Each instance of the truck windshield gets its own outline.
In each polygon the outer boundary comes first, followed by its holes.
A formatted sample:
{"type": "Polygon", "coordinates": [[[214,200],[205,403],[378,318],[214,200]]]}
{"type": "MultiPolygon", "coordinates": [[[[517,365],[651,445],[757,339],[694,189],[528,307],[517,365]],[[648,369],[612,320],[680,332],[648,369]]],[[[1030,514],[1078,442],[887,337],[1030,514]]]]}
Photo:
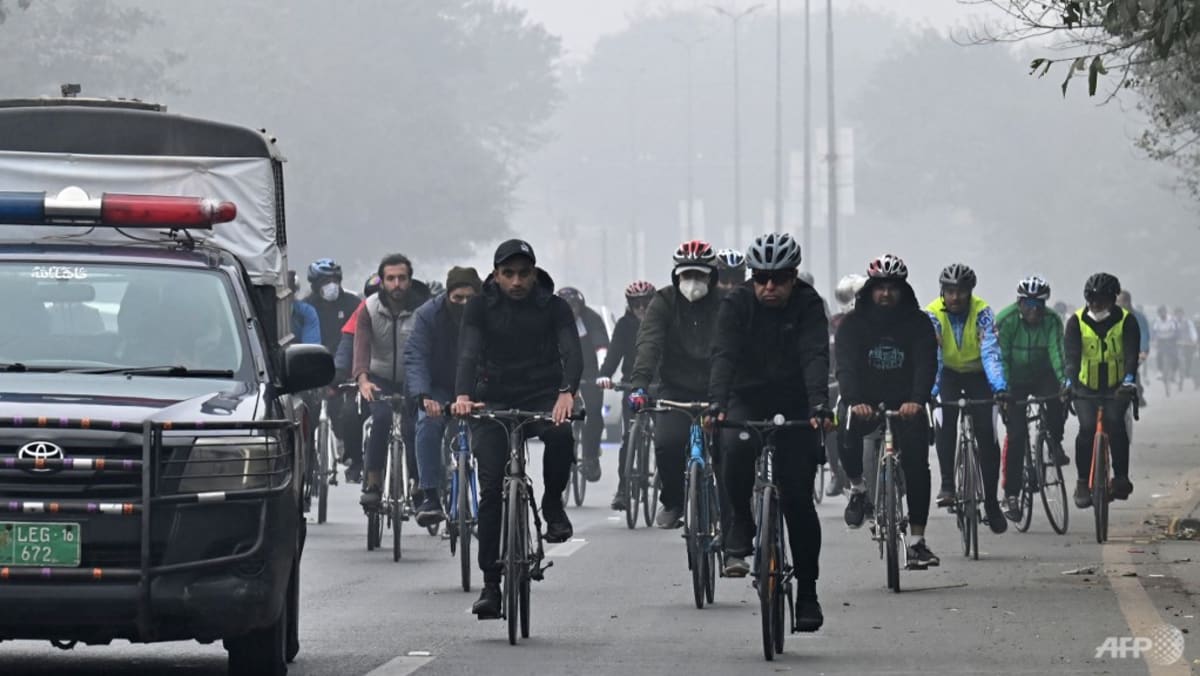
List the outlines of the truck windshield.
{"type": "Polygon", "coordinates": [[[241,323],[225,278],[217,272],[173,267],[78,264],[12,261],[0,263],[0,370],[49,370],[90,369],[103,370],[144,369],[152,375],[155,367],[176,367],[169,376],[192,372],[243,372],[247,355],[241,323]]]}

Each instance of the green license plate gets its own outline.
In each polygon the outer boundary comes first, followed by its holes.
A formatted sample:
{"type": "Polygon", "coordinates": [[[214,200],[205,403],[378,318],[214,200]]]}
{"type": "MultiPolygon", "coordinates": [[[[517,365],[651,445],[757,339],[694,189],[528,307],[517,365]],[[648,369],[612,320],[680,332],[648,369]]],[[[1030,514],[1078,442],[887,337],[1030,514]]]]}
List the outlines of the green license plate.
{"type": "Polygon", "coordinates": [[[58,523],[40,522],[36,523],[0,522],[0,566],[79,567],[81,560],[80,526],[76,523],[58,523]]]}

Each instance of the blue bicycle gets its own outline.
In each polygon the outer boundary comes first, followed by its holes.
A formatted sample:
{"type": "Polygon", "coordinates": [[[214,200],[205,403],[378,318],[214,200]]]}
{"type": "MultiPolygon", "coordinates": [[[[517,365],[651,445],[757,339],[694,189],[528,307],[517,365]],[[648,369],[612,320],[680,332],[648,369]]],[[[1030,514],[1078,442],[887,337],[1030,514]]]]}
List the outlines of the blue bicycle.
{"type": "Polygon", "coordinates": [[[471,541],[477,525],[478,509],[478,492],[474,462],[469,445],[469,426],[465,420],[460,419],[452,436],[448,435],[452,448],[450,460],[447,531],[449,536],[451,556],[457,552],[460,557],[462,589],[468,593],[471,588],[471,541]]]}
{"type": "Polygon", "coordinates": [[[720,538],[720,508],[715,475],[709,451],[708,437],[701,424],[701,416],[711,406],[707,403],[658,400],[654,403],[656,412],[679,412],[689,415],[691,422],[689,437],[689,455],[685,472],[684,499],[684,537],[687,544],[688,563],[692,576],[694,598],[697,609],[702,609],[706,602],[710,604],[714,602],[715,584],[721,555],[720,538]]]}

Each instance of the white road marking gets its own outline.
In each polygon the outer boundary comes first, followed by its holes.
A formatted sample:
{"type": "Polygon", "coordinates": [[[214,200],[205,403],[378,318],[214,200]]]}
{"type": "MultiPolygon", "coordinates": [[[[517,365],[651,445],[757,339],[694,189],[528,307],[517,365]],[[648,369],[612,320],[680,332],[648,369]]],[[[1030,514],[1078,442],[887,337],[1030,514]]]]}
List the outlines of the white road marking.
{"type": "Polygon", "coordinates": [[[587,544],[587,540],[582,538],[575,538],[570,541],[558,544],[552,545],[545,550],[545,556],[548,558],[565,558],[572,555],[587,544]]]}
{"type": "Polygon", "coordinates": [[[364,676],[407,676],[434,660],[435,658],[431,656],[409,655],[397,657],[369,672],[364,676]]]}

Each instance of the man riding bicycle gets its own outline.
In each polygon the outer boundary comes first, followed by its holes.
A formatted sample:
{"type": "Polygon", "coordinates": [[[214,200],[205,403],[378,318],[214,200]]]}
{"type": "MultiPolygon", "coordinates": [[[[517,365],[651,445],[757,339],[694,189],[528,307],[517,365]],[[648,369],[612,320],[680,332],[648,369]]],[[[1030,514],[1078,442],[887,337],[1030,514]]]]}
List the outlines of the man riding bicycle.
{"type": "Polygon", "coordinates": [[[717,269],[718,273],[717,288],[721,295],[725,295],[746,282],[746,276],[745,255],[736,249],[723,249],[717,252],[717,269]]]}
{"type": "Polygon", "coordinates": [[[1129,477],[1129,438],[1125,417],[1126,408],[1137,396],[1136,381],[1139,361],[1140,333],[1136,319],[1130,312],[1114,303],[1121,290],[1119,280],[1113,275],[1101,272],[1091,276],[1085,283],[1084,294],[1087,305],[1076,312],[1067,322],[1064,339],[1067,373],[1077,392],[1093,396],[1116,395],[1106,402],[1082,397],[1075,400],[1075,409],[1079,422],[1079,432],[1076,439],[1077,486],[1074,496],[1075,505],[1082,509],[1092,507],[1092,496],[1088,479],[1099,407],[1103,406],[1105,430],[1109,438],[1113,475],[1111,494],[1114,499],[1126,500],[1134,489],[1129,477]]]}
{"type": "MultiPolygon", "coordinates": [[[[714,340],[709,396],[714,416],[738,421],[765,420],[780,414],[790,420],[810,420],[811,427],[786,428],[778,433],[774,472],[791,547],[797,591],[796,626],[802,631],[817,631],[824,621],[816,590],[821,542],[820,522],[811,495],[817,466],[824,462],[818,429],[832,429],[832,415],[828,406],[829,358],[828,324],[822,298],[811,286],[798,280],[797,269],[801,261],[800,245],[788,234],[769,234],[758,237],[746,252],[752,282],[731,292],[722,303],[714,340]]],[[[721,433],[720,446],[725,468],[723,480],[730,500],[722,506],[730,511],[730,528],[724,536],[725,576],[740,577],[750,572],[746,557],[753,553],[755,526],[751,505],[756,478],[755,463],[762,446],[757,437],[745,438],[732,428],[721,433]]]]}
{"type": "MultiPolygon", "coordinates": [[[[636,355],[636,341],[639,330],[655,291],[654,285],[646,281],[632,282],[625,290],[627,310],[615,325],[610,346],[603,363],[600,367],[596,384],[603,389],[613,389],[612,378],[620,364],[622,381],[627,382],[631,379],[636,355]]],[[[628,434],[623,434],[620,448],[618,469],[619,477],[618,487],[610,505],[614,511],[626,510],[627,502],[625,479],[625,465],[627,456],[628,434]]],[[[622,430],[628,430],[631,412],[622,406],[622,430]]]]}
{"type": "MultiPolygon", "coordinates": [[[[972,294],[977,282],[976,273],[965,264],[955,263],[944,268],[940,275],[941,296],[924,308],[931,318],[939,343],[939,373],[934,393],[945,403],[961,398],[980,400],[995,397],[1003,404],[1007,399],[1007,387],[992,310],[985,301],[972,294]]],[[[971,408],[984,485],[985,511],[990,528],[997,534],[1005,532],[1008,526],[996,496],[999,478],[1000,452],[995,440],[992,406],[982,405],[971,408]]],[[[952,505],[955,496],[954,475],[958,410],[945,410],[936,437],[937,452],[942,480],[936,504],[941,507],[952,505]]]]}
{"type": "MultiPolygon", "coordinates": [[[[1051,293],[1050,285],[1040,276],[1034,275],[1020,281],[1017,288],[1018,301],[999,312],[996,322],[1001,354],[1007,380],[1010,386],[1014,405],[1009,408],[1007,426],[1008,442],[1004,468],[1005,516],[1016,523],[1022,516],[1019,496],[1023,482],[1024,458],[1028,441],[1027,408],[1021,404],[1028,396],[1047,397],[1065,393],[1069,385],[1065,372],[1062,344],[1063,326],[1058,313],[1047,311],[1046,303],[1051,293]]],[[[1070,464],[1061,447],[1065,423],[1063,405],[1059,399],[1052,399],[1041,404],[1047,431],[1052,441],[1052,460],[1059,466],[1070,464]]]]}
{"type": "MultiPolygon", "coordinates": [[[[661,386],[661,398],[686,402],[700,402],[706,399],[712,337],[720,303],[720,294],[714,292],[717,279],[716,254],[707,242],[692,240],[681,244],[674,253],[673,284],[656,292],[649,306],[637,338],[637,356],[630,383],[633,390],[629,396],[629,404],[634,411],[640,410],[648,401],[646,391],[657,374],[661,386]]],[[[660,499],[662,507],[655,519],[657,528],[672,529],[682,526],[684,478],[691,420],[686,416],[671,411],[656,415],[655,446],[658,475],[661,479],[660,499]]]]}
{"type": "MultiPolygon", "coordinates": [[[[575,319],[567,302],[555,295],[551,277],[537,266],[533,248],[522,240],[508,240],[499,246],[494,257],[494,271],[484,282],[481,294],[467,302],[462,323],[453,415],[468,416],[480,402],[489,409],[512,408],[552,412],[554,422],[527,425],[525,434],[539,437],[544,442],[543,463],[544,494],[541,503],[548,542],[566,542],[574,531],[561,499],[570,477],[574,443],[571,426],[562,424],[570,417],[582,372],[583,358],[575,319]]],[[[471,611],[481,620],[500,617],[501,594],[500,535],[502,512],[502,490],[510,442],[503,428],[481,420],[472,426],[471,446],[477,462],[479,489],[478,519],[479,561],[485,584],[471,611]]]]}
{"type": "MultiPolygon", "coordinates": [[[[360,503],[366,508],[377,508],[382,498],[382,484],[393,420],[393,405],[389,402],[376,400],[377,395],[393,396],[405,394],[404,348],[413,327],[415,310],[428,300],[427,287],[412,280],[412,262],[403,254],[392,254],[383,258],[377,271],[383,283],[380,291],[366,300],[355,331],[353,374],[363,400],[368,402],[372,423],[370,438],[366,440],[365,459],[366,476],[360,503]]],[[[402,419],[406,449],[411,448],[415,434],[411,411],[404,410],[402,419]]]]}
{"type": "Polygon", "coordinates": [[[455,387],[460,329],[466,303],[481,291],[482,283],[475,268],[454,267],[448,273],[444,292],[416,309],[412,331],[404,348],[404,365],[408,391],[419,404],[415,438],[419,480],[423,501],[417,509],[416,520],[419,526],[426,527],[440,522],[446,517],[439,499],[439,490],[445,476],[443,445],[446,421],[441,405],[452,399],[455,387]]]}
{"type": "Polygon", "coordinates": [[[603,318],[594,310],[587,306],[583,294],[575,287],[564,287],[557,291],[557,295],[565,300],[571,308],[580,339],[583,363],[583,380],[579,388],[585,409],[596,414],[587,417],[583,424],[582,446],[583,464],[581,470],[587,482],[597,482],[601,476],[601,468],[599,460],[601,439],[604,432],[604,419],[602,413],[603,393],[596,380],[599,376],[599,363],[601,356],[609,347],[609,338],[603,318]]]}
{"type": "MultiPolygon", "coordinates": [[[[836,343],[836,334],[843,319],[854,309],[856,295],[862,288],[867,278],[857,274],[851,274],[843,277],[838,283],[835,289],[835,299],[838,304],[838,311],[829,318],[831,348],[831,373],[836,373],[837,366],[836,343]]],[[[829,497],[835,497],[841,495],[848,484],[848,480],[840,458],[850,440],[843,426],[838,426],[833,444],[827,444],[826,451],[828,463],[832,473],[832,478],[824,494],[829,497]]],[[[845,419],[847,409],[844,399],[840,398],[840,392],[836,391],[837,383],[835,379],[831,384],[831,401],[840,402],[837,412],[838,419],[845,419]]]]}
{"type": "Polygon", "coordinates": [[[835,343],[838,379],[842,398],[851,415],[842,462],[850,484],[850,497],[843,517],[850,528],[860,528],[866,515],[873,512],[863,477],[864,437],[880,427],[877,406],[881,403],[890,411],[900,412],[893,431],[904,479],[912,539],[908,545],[908,560],[920,568],[940,565],[940,561],[927,545],[924,538],[931,502],[927,406],[937,374],[937,340],[909,282],[907,266],[901,258],[887,253],[870,262],[866,281],[858,293],[853,309],[841,320],[835,343]]]}

